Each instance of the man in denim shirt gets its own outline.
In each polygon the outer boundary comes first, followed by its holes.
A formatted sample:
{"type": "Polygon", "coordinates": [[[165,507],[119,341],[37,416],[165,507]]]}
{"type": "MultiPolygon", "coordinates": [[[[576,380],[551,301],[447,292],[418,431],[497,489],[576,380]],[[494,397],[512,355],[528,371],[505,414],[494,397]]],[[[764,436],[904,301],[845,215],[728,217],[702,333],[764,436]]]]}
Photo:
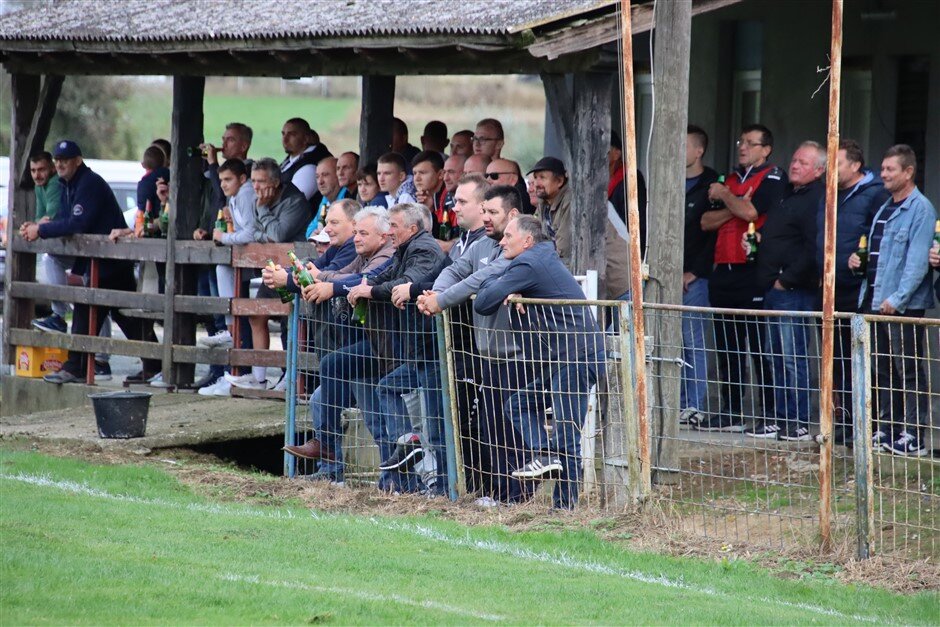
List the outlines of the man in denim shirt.
{"type": "MultiPolygon", "coordinates": [[[[910,146],[900,144],[890,148],[883,158],[881,174],[886,190],[892,195],[875,215],[869,235],[869,256],[866,281],[859,294],[860,312],[919,318],[932,306],[932,299],[928,256],[932,243],[937,210],[915,186],[916,156],[910,146]]],[[[922,361],[926,330],[920,325],[876,321],[873,351],[877,405],[874,445],[894,454],[910,456],[923,456],[927,454],[922,438],[929,411],[929,394],[922,361]]],[[[847,262],[851,269],[861,268],[861,260],[854,253],[847,262]]]]}

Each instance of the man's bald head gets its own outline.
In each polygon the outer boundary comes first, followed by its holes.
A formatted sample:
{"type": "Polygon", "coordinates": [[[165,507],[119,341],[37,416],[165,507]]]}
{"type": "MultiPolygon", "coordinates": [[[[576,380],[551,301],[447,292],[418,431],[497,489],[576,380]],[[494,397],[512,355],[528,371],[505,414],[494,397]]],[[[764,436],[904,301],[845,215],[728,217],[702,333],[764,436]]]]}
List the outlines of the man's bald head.
{"type": "Polygon", "coordinates": [[[325,197],[332,200],[338,195],[340,187],[337,175],[337,158],[333,157],[325,157],[318,162],[316,169],[317,189],[325,197]]]}
{"type": "Polygon", "coordinates": [[[487,168],[490,163],[490,158],[482,154],[474,154],[466,159],[463,169],[464,174],[469,174],[474,173],[481,174],[485,174],[487,168]]]}
{"type": "Polygon", "coordinates": [[[486,168],[486,177],[491,183],[497,185],[508,185],[513,186],[517,184],[521,177],[521,173],[518,164],[514,161],[500,158],[492,161],[486,168]]]}
{"type": "Polygon", "coordinates": [[[451,155],[444,163],[443,175],[445,186],[448,192],[454,194],[460,178],[463,174],[466,157],[461,155],[451,155]]]}

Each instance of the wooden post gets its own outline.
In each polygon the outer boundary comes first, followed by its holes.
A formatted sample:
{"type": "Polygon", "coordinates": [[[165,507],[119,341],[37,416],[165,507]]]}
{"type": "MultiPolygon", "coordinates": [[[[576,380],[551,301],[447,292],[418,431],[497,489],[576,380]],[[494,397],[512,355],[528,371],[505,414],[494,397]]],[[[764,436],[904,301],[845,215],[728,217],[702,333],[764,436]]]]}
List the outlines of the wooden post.
{"type": "Polygon", "coordinates": [[[568,170],[572,204],[571,222],[573,227],[569,268],[575,274],[581,275],[590,269],[598,272],[599,285],[605,285],[606,274],[605,251],[605,237],[607,225],[607,203],[606,192],[608,173],[606,157],[610,139],[610,100],[613,78],[609,73],[582,72],[574,75],[570,89],[565,75],[547,74],[542,75],[548,105],[562,137],[563,153],[560,157],[568,170]]]}
{"type": "Polygon", "coordinates": [[[835,251],[838,173],[837,168],[837,157],[839,142],[839,119],[842,41],[842,0],[832,0],[832,27],[830,61],[830,89],[827,154],[823,289],[822,333],[820,377],[820,453],[819,470],[820,492],[819,515],[820,537],[822,549],[827,552],[831,546],[832,421],[833,407],[833,367],[835,260],[835,251]]]}
{"type": "Polygon", "coordinates": [[[362,76],[362,100],[360,122],[360,163],[364,165],[375,161],[383,154],[389,151],[391,144],[392,120],[394,116],[395,76],[362,76]]]}
{"type": "Polygon", "coordinates": [[[856,489],[856,511],[857,555],[858,559],[867,559],[872,556],[873,535],[875,531],[873,510],[874,504],[873,484],[871,352],[870,326],[862,315],[857,314],[852,317],[851,325],[852,349],[852,406],[854,445],[854,465],[856,489]]]}
{"type": "Polygon", "coordinates": [[[646,363],[645,329],[643,307],[643,285],[639,231],[639,223],[635,113],[631,13],[630,0],[621,0],[622,33],[622,49],[625,135],[623,139],[627,196],[628,227],[630,234],[631,261],[630,266],[633,313],[633,362],[635,386],[637,435],[640,461],[640,494],[643,499],[651,493],[651,476],[649,438],[649,420],[646,363]]]}
{"type": "MultiPolygon", "coordinates": [[[[41,84],[40,75],[13,74],[11,78],[12,112],[11,137],[12,142],[9,175],[9,196],[8,203],[5,283],[8,287],[15,281],[35,281],[35,254],[14,253],[13,242],[20,225],[33,217],[35,202],[32,183],[28,170],[28,162],[25,170],[18,167],[27,159],[32,142],[30,136],[34,116],[40,105],[41,84]]],[[[15,347],[10,340],[11,329],[28,327],[33,314],[33,303],[29,300],[13,299],[9,287],[4,292],[3,352],[5,364],[15,364],[15,347]]]]}
{"type": "Polygon", "coordinates": [[[203,140],[203,105],[205,77],[178,76],[174,78],[171,132],[171,167],[170,196],[171,217],[167,239],[167,251],[164,316],[163,359],[162,371],[166,382],[173,385],[193,380],[194,364],[173,364],[173,345],[193,345],[195,341],[195,318],[191,315],[176,313],[173,296],[179,294],[196,294],[198,266],[176,264],[175,244],[177,240],[190,239],[202,214],[202,187],[204,179],[200,152],[195,149],[203,140]]]}
{"type": "MultiPolygon", "coordinates": [[[[682,305],[683,245],[685,213],[685,152],[688,118],[690,51],[692,0],[673,0],[655,4],[655,20],[654,78],[656,87],[649,178],[648,252],[649,274],[657,289],[651,289],[651,302],[682,305]]],[[[654,343],[654,356],[659,357],[649,365],[658,381],[654,389],[653,406],[657,408],[652,418],[654,440],[653,465],[662,468],[678,468],[679,458],[677,445],[680,386],[683,366],[681,360],[681,317],[667,314],[649,320],[654,343]]],[[[668,482],[675,477],[673,473],[660,471],[655,474],[657,482],[668,482]]]]}

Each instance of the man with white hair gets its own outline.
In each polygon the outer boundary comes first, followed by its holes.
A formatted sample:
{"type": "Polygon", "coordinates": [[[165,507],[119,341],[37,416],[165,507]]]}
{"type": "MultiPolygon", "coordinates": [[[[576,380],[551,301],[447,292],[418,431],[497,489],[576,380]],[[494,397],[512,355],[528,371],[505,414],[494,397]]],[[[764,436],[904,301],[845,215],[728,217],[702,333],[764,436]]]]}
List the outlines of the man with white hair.
{"type": "MultiPolygon", "coordinates": [[[[757,234],[759,242],[756,266],[756,279],[764,292],[764,309],[782,311],[810,311],[814,310],[819,279],[816,261],[817,210],[826,191],[822,179],[826,164],[826,149],[816,142],[806,140],[796,150],[790,162],[788,174],[789,180],[782,200],[768,209],[766,220],[757,234]]],[[[767,326],[765,350],[770,353],[775,401],[775,418],[766,417],[744,432],[751,437],[805,442],[811,438],[808,426],[810,415],[810,367],[807,348],[811,319],[788,316],[769,318],[767,326]]]]}

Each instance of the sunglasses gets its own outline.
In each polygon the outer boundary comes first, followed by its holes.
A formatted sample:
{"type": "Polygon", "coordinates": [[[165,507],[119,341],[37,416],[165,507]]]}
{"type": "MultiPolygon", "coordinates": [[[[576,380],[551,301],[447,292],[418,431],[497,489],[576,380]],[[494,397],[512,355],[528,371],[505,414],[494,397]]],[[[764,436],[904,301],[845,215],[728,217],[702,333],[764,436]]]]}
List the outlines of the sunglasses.
{"type": "Polygon", "coordinates": [[[491,172],[485,174],[485,178],[492,180],[497,180],[501,175],[505,175],[516,174],[515,172],[491,172]]]}

